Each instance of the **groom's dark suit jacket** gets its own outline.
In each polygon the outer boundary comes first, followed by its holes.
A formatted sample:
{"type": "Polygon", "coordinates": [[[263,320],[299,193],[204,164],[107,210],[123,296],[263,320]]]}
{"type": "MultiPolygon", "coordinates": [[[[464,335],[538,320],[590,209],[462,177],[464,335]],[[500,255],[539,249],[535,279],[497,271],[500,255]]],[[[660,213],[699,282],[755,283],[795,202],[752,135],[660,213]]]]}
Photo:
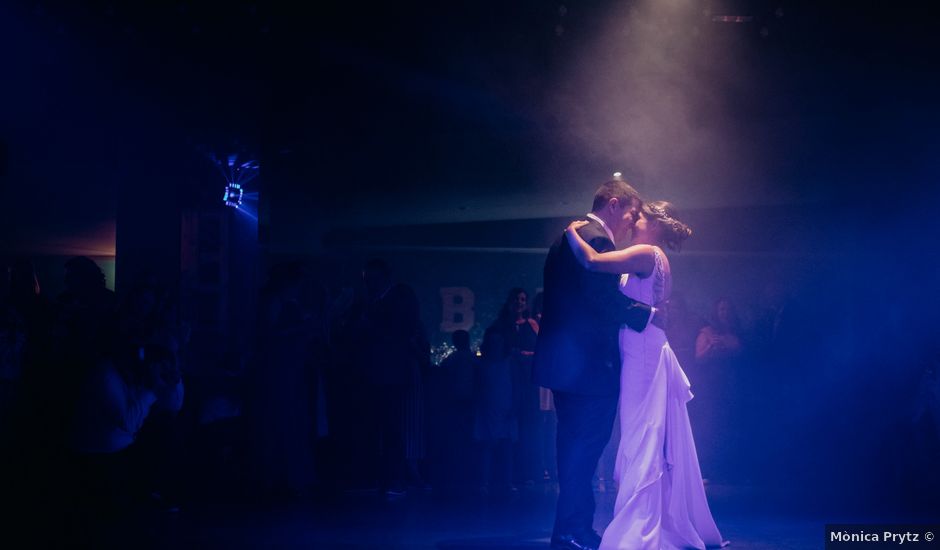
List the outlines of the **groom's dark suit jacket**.
{"type": "MultiPolygon", "coordinates": [[[[587,395],[613,395],[619,391],[620,368],[619,329],[625,324],[634,330],[643,331],[650,317],[651,306],[628,298],[619,291],[619,275],[589,272],[579,265],[564,235],[551,246],[544,268],[543,315],[534,358],[533,376],[535,384],[555,390],[587,395]]],[[[580,229],[579,234],[599,253],[616,249],[604,229],[595,219],[580,229]]]]}

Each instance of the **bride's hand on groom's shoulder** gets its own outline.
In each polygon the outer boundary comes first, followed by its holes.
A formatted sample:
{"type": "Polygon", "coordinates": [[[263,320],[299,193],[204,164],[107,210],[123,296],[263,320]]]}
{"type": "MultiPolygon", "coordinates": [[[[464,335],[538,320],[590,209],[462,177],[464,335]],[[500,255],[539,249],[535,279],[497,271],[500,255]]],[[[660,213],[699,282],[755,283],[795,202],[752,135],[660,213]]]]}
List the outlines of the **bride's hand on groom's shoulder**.
{"type": "Polygon", "coordinates": [[[567,230],[574,231],[589,224],[589,222],[584,220],[579,220],[571,222],[567,228],[567,230]]]}

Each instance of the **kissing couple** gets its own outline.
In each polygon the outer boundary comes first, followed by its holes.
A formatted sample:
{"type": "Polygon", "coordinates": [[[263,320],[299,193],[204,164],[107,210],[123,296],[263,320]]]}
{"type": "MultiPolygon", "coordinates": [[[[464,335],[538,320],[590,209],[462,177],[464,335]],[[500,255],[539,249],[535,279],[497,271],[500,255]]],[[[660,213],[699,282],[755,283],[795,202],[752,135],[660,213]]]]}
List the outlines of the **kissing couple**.
{"type": "Polygon", "coordinates": [[[692,233],[672,204],[664,201],[644,202],[628,183],[617,176],[598,187],[587,220],[572,222],[550,249],[544,268],[543,318],[535,353],[533,372],[535,384],[552,389],[558,421],[557,450],[559,493],[551,544],[553,550],[649,550],[718,547],[725,546],[708,507],[686,406],[691,397],[690,384],[666,338],[664,308],[673,287],[667,249],[677,251],[692,233]],[[601,536],[593,529],[595,503],[591,481],[619,410],[621,436],[613,473],[618,488],[612,521],[601,536]]]}

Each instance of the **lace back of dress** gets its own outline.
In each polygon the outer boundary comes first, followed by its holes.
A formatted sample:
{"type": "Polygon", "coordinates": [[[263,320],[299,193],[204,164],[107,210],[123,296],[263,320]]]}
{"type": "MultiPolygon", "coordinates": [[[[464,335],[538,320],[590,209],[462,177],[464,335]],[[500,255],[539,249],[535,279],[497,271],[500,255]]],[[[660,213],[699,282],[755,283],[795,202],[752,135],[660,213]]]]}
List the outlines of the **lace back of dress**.
{"type": "Polygon", "coordinates": [[[665,297],[665,286],[666,288],[664,261],[661,253],[658,249],[654,248],[654,268],[652,277],[653,281],[653,289],[654,303],[659,303],[663,301],[665,297]]]}

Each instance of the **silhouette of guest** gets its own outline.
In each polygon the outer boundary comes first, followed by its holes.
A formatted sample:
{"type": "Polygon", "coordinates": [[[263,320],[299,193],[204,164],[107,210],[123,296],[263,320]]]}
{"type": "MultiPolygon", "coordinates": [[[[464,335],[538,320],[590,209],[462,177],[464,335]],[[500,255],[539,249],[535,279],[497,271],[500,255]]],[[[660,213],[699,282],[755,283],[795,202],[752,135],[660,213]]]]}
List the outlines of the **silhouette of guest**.
{"type": "Polygon", "coordinates": [[[541,463],[540,439],[542,420],[540,413],[540,395],[538,386],[532,382],[532,365],[539,325],[529,314],[527,293],[522,288],[513,288],[509,292],[497,319],[488,329],[501,337],[504,348],[502,352],[509,362],[512,375],[514,412],[519,424],[519,437],[515,450],[515,478],[522,483],[531,483],[544,476],[544,468],[541,463]]]}
{"type": "Polygon", "coordinates": [[[366,291],[366,300],[362,329],[363,353],[361,357],[361,366],[371,407],[373,448],[378,458],[377,472],[381,490],[390,496],[403,494],[407,481],[424,486],[418,469],[418,461],[424,458],[425,448],[423,374],[430,364],[430,347],[420,320],[419,302],[413,289],[406,284],[393,282],[389,265],[381,258],[368,261],[363,271],[363,281],[366,291]]]}
{"type": "Polygon", "coordinates": [[[480,475],[481,491],[489,493],[491,483],[501,490],[515,491],[516,487],[512,484],[513,470],[513,445],[518,439],[518,428],[517,409],[514,402],[512,368],[502,333],[490,327],[485,333],[481,348],[482,358],[477,375],[473,438],[478,442],[480,451],[480,475]]]}
{"type": "Polygon", "coordinates": [[[175,412],[181,409],[183,400],[183,386],[179,367],[177,343],[173,337],[163,332],[150,337],[147,343],[132,347],[111,360],[103,360],[91,371],[78,391],[77,407],[72,427],[72,447],[82,453],[94,454],[119,452],[133,445],[137,433],[154,406],[175,412]]]}
{"type": "Polygon", "coordinates": [[[263,491],[274,497],[294,497],[308,489],[313,484],[314,394],[315,382],[309,369],[308,356],[310,342],[320,320],[311,318],[301,304],[305,273],[302,265],[298,263],[274,265],[262,293],[259,330],[259,358],[252,379],[249,407],[253,426],[258,480],[263,491]]]}
{"type": "MultiPolygon", "coordinates": [[[[185,419],[180,417],[175,410],[164,407],[156,407],[135,442],[140,458],[137,465],[137,477],[144,488],[143,493],[150,495],[153,504],[168,511],[177,510],[184,490],[181,473],[185,470],[188,446],[184,443],[185,419]]],[[[184,355],[182,349],[188,341],[188,334],[180,318],[173,293],[154,276],[146,275],[136,280],[120,301],[117,313],[118,325],[117,341],[119,346],[141,347],[155,334],[164,334],[173,341],[180,358],[184,355]]],[[[181,372],[184,367],[180,361],[181,372]]]]}
{"type": "Polygon", "coordinates": [[[739,356],[742,350],[741,333],[740,323],[733,302],[728,298],[719,298],[715,303],[712,318],[699,332],[696,342],[696,360],[700,362],[706,361],[715,362],[721,362],[739,356]]]}
{"type": "Polygon", "coordinates": [[[48,337],[52,319],[52,307],[45,295],[41,293],[40,283],[32,263],[28,259],[20,258],[12,263],[9,272],[9,304],[23,321],[29,349],[25,350],[26,361],[37,360],[42,349],[48,347],[48,337]]]}
{"type": "Polygon", "coordinates": [[[429,419],[434,427],[432,431],[435,451],[433,464],[435,471],[434,482],[456,486],[465,484],[467,480],[462,473],[474,470],[473,464],[468,459],[467,449],[473,448],[474,385],[478,367],[479,359],[471,349],[469,333],[464,330],[456,330],[451,337],[456,349],[442,361],[439,368],[433,370],[435,375],[429,402],[429,419]]]}
{"type": "Polygon", "coordinates": [[[116,329],[115,315],[116,301],[114,293],[105,286],[105,276],[101,269],[89,258],[79,255],[67,261],[65,265],[65,290],[58,296],[55,335],[55,345],[75,360],[85,363],[94,362],[110,351],[116,329]]]}
{"type": "Polygon", "coordinates": [[[145,474],[151,459],[137,448],[136,439],[145,422],[155,410],[179,411],[183,403],[183,385],[178,362],[178,349],[174,338],[166,332],[152,335],[144,344],[120,349],[112,358],[99,360],[75,389],[75,405],[68,438],[72,459],[67,477],[72,513],[78,513],[80,522],[94,524],[102,519],[126,514],[134,502],[154,488],[146,485],[150,480],[145,474]]]}
{"type": "MultiPolygon", "coordinates": [[[[553,395],[550,389],[543,387],[539,387],[539,408],[540,412],[539,445],[539,453],[542,477],[547,480],[555,479],[557,475],[556,459],[556,445],[555,445],[557,425],[553,395]]],[[[537,324],[541,324],[544,299],[543,291],[538,291],[532,300],[531,317],[537,324]]]]}
{"type": "Polygon", "coordinates": [[[90,258],[80,256],[69,259],[65,264],[65,290],[59,295],[54,307],[53,319],[48,339],[48,349],[40,353],[42,357],[31,368],[28,377],[24,376],[24,391],[30,426],[25,431],[32,442],[28,446],[33,447],[41,454],[52,457],[62,453],[69,440],[70,421],[76,409],[79,395],[75,388],[81,387],[102,363],[112,358],[115,351],[115,337],[117,329],[114,293],[105,287],[105,274],[90,258]]]}
{"type": "Polygon", "coordinates": [[[741,417],[741,390],[748,390],[741,387],[742,375],[739,368],[743,350],[740,326],[733,302],[727,297],[716,300],[711,318],[700,331],[696,339],[695,355],[696,361],[694,372],[690,376],[693,393],[698,397],[689,403],[689,414],[696,427],[696,435],[701,434],[704,440],[725,441],[728,445],[721,446],[705,446],[699,449],[702,471],[707,477],[720,478],[731,474],[734,459],[726,450],[735,447],[731,443],[738,434],[738,421],[741,417]]]}

